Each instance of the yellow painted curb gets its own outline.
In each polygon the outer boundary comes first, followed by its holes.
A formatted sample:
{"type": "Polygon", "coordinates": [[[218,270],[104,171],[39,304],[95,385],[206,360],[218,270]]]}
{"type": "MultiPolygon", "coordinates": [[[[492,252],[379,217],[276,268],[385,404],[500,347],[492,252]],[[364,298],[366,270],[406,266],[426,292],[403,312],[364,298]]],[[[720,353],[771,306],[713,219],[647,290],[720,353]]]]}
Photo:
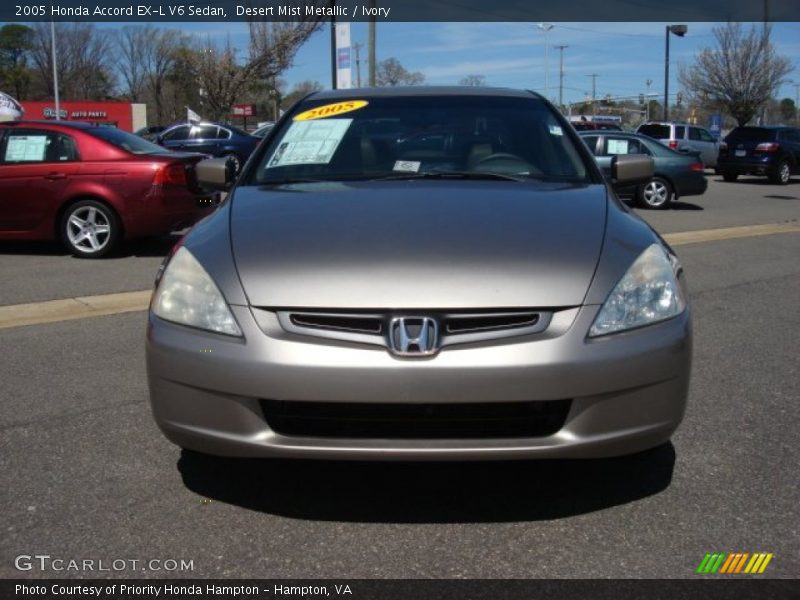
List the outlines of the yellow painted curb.
{"type": "Polygon", "coordinates": [[[800,222],[745,226],[683,232],[668,234],[662,236],[668,243],[676,246],[697,243],[769,235],[785,233],[800,233],[800,222]]]}
{"type": "Polygon", "coordinates": [[[0,306],[0,329],[30,325],[55,322],[144,310],[147,308],[152,290],[139,291],[72,298],[33,303],[4,306],[0,306]]]}

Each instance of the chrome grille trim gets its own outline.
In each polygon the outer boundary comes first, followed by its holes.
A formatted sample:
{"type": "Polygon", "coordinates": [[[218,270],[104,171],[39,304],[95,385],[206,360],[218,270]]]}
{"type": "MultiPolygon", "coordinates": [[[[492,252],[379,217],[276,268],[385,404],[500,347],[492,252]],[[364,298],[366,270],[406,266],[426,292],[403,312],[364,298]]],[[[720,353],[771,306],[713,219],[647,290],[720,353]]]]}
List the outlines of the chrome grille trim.
{"type": "Polygon", "coordinates": [[[531,310],[527,311],[501,311],[474,313],[425,310],[373,312],[331,312],[300,310],[276,310],[275,314],[283,330],[291,334],[372,345],[388,348],[387,332],[390,321],[395,317],[409,315],[431,317],[439,323],[441,333],[440,348],[462,344],[476,343],[540,334],[549,327],[554,311],[531,310]],[[373,332],[365,331],[366,327],[350,328],[343,325],[349,322],[366,324],[372,321],[373,332]],[[450,328],[449,323],[458,323],[458,328],[450,328]],[[475,327],[468,326],[470,319],[475,321],[475,327]],[[326,318],[329,324],[325,325],[326,318]]]}

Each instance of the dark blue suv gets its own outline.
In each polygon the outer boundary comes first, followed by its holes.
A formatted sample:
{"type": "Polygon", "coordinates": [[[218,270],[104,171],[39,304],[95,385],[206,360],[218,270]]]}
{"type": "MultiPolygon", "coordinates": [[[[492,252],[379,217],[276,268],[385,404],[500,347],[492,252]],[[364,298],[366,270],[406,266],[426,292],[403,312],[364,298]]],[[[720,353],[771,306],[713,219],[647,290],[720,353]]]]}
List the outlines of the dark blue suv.
{"type": "Polygon", "coordinates": [[[171,126],[158,135],[157,143],[171,150],[209,154],[215,157],[226,157],[234,164],[237,174],[243,164],[261,140],[260,139],[232,126],[208,122],[184,123],[171,126]]]}
{"type": "Polygon", "coordinates": [[[745,174],[767,176],[772,183],[784,185],[788,183],[792,174],[800,174],[800,129],[789,127],[766,127],[747,126],[734,128],[725,138],[720,148],[717,169],[725,181],[735,181],[739,175],[745,174]]]}

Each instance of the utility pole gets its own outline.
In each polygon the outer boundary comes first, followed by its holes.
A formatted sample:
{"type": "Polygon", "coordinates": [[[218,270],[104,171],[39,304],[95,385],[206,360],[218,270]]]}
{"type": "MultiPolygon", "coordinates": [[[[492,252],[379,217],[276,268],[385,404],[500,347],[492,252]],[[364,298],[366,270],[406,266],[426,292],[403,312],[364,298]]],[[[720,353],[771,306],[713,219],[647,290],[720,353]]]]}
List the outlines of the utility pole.
{"type": "MultiPolygon", "coordinates": [[[[336,38],[336,28],[335,17],[332,16],[330,22],[331,66],[332,89],[337,89],[337,61],[336,38]]],[[[330,0],[329,4],[331,9],[331,14],[335,13],[336,0],[330,0]]]]}
{"type": "Polygon", "coordinates": [[[360,58],[360,50],[364,45],[360,43],[355,43],[353,46],[355,52],[357,73],[357,78],[356,83],[358,88],[362,87],[361,86],[361,81],[360,58]]]}
{"type": "Polygon", "coordinates": [[[369,55],[368,72],[369,86],[372,87],[376,87],[376,26],[374,12],[375,4],[375,0],[369,0],[370,16],[368,27],[368,49],[369,55]]]}
{"type": "Polygon", "coordinates": [[[598,76],[598,74],[594,73],[586,76],[592,78],[592,114],[596,116],[596,79],[598,76]]]}
{"type": "Polygon", "coordinates": [[[559,82],[559,111],[563,105],[563,96],[564,74],[564,49],[568,48],[568,45],[558,45],[553,47],[557,48],[560,52],[560,59],[559,82]]]}

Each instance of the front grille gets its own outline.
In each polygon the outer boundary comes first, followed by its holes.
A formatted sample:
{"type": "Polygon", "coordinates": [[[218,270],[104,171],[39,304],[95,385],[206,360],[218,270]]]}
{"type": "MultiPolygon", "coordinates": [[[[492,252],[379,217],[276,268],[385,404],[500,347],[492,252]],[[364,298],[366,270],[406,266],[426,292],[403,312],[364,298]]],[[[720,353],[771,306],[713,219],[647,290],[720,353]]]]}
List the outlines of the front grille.
{"type": "Polygon", "coordinates": [[[544,437],[555,433],[563,427],[571,404],[571,400],[482,403],[434,404],[370,404],[261,400],[260,404],[269,427],[277,433],[289,436],[376,439],[492,439],[544,437]]]}
{"type": "Polygon", "coordinates": [[[295,325],[302,327],[332,330],[379,334],[383,331],[383,324],[380,318],[370,317],[363,317],[351,315],[318,314],[308,313],[294,313],[290,315],[291,322],[295,325]]]}
{"type": "Polygon", "coordinates": [[[390,324],[400,317],[413,324],[424,319],[435,323],[439,334],[435,344],[437,348],[451,345],[491,341],[505,338],[539,334],[545,331],[552,316],[552,311],[531,310],[523,311],[448,312],[433,310],[419,310],[380,312],[312,312],[291,310],[275,312],[283,329],[293,334],[384,346],[389,342],[390,324]]]}
{"type": "Polygon", "coordinates": [[[535,325],[539,319],[539,313],[510,313],[508,314],[490,314],[484,315],[478,314],[461,316],[455,315],[446,317],[443,321],[445,331],[450,334],[457,334],[510,329],[535,325]]]}

